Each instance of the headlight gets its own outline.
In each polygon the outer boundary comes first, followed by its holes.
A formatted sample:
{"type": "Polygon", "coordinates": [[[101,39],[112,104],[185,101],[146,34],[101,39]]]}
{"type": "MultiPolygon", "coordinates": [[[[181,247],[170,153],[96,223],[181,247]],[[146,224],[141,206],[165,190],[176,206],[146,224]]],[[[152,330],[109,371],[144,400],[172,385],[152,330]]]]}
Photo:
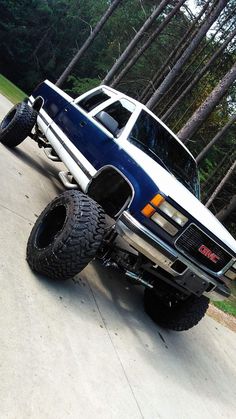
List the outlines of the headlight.
{"type": "Polygon", "coordinates": [[[161,227],[167,232],[171,235],[174,236],[178,231],[178,229],[172,224],[158,213],[156,211],[151,217],[152,220],[161,227]]]}
{"type": "MultiPolygon", "coordinates": [[[[232,280],[236,280],[236,272],[232,271],[233,270],[228,270],[225,274],[226,277],[232,280]]],[[[235,269],[235,264],[233,266],[235,269]]]]}
{"type": "Polygon", "coordinates": [[[167,215],[171,218],[178,224],[182,227],[187,223],[188,219],[187,217],[177,210],[170,204],[166,201],[165,201],[161,203],[158,208],[167,215]]]}
{"type": "Polygon", "coordinates": [[[236,270],[236,262],[233,264],[233,268],[236,270]]]}
{"type": "Polygon", "coordinates": [[[155,208],[157,208],[173,220],[177,224],[182,227],[188,222],[188,218],[185,216],[173,206],[167,202],[163,196],[158,193],[142,210],[142,214],[151,219],[161,226],[172,235],[174,235],[177,233],[178,229],[175,227],[167,220],[156,212],[155,208]],[[165,227],[163,226],[165,220],[165,227]]]}

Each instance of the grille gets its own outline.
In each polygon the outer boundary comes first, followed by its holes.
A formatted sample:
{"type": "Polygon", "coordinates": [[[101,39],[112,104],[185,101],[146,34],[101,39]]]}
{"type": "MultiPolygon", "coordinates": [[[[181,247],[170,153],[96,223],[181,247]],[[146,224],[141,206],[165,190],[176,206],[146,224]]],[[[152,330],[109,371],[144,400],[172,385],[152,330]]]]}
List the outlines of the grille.
{"type": "Polygon", "coordinates": [[[194,225],[190,225],[180,237],[176,240],[176,246],[185,253],[192,259],[202,264],[202,265],[215,272],[219,271],[231,260],[231,256],[209,237],[203,232],[194,225]],[[210,249],[213,253],[217,255],[219,258],[216,263],[215,263],[199,252],[199,246],[203,245],[210,249]]]}

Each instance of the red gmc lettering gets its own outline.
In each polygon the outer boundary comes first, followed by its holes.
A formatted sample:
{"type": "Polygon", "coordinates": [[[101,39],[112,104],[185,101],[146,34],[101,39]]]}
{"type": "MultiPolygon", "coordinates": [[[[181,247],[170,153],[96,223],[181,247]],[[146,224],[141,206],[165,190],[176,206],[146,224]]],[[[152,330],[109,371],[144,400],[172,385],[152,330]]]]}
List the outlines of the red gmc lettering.
{"type": "Polygon", "coordinates": [[[201,245],[198,250],[199,250],[199,252],[203,254],[203,255],[209,259],[214,263],[218,263],[216,262],[221,258],[215,254],[208,248],[204,245],[201,245]]]}

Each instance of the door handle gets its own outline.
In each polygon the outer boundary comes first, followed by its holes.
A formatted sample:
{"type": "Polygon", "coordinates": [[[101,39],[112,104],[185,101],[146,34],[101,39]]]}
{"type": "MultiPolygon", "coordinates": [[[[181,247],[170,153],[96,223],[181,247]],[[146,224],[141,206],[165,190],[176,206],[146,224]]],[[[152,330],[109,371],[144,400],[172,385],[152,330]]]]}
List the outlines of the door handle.
{"type": "Polygon", "coordinates": [[[81,121],[79,125],[81,126],[79,127],[83,127],[87,125],[87,122],[85,121],[81,121]]]}

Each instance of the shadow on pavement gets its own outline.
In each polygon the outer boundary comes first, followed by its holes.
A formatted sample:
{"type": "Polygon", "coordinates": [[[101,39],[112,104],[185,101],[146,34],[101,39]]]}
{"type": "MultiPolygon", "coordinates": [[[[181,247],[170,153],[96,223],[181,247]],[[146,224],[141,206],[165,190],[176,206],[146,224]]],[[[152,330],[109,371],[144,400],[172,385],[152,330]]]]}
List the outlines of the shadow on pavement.
{"type": "MultiPolygon", "coordinates": [[[[139,363],[148,364],[151,371],[176,383],[177,387],[183,388],[186,392],[191,391],[191,385],[197,386],[199,395],[203,396],[214,401],[220,397],[222,403],[231,405],[232,403],[225,384],[221,382],[222,371],[218,370],[218,365],[224,364],[224,374],[230,376],[234,374],[229,364],[224,362],[225,356],[218,344],[219,335],[218,324],[208,318],[202,321],[200,325],[187,332],[176,332],[165,330],[154,324],[144,311],[142,301],[143,291],[140,286],[130,285],[124,276],[117,271],[102,267],[97,261],[88,265],[86,269],[72,280],[63,282],[52,281],[43,277],[37,277],[49,291],[54,291],[58,297],[68,302],[73,313],[80,316],[80,309],[83,305],[83,313],[86,309],[86,321],[93,322],[99,327],[104,327],[112,340],[122,339],[130,349],[130,358],[135,357],[139,363]]],[[[236,381],[236,376],[230,378],[236,381]]]]}
{"type": "MultiPolygon", "coordinates": [[[[36,171],[41,175],[42,175],[47,178],[50,176],[51,180],[54,184],[54,186],[58,192],[59,193],[64,191],[64,187],[63,186],[60,182],[58,176],[58,174],[59,170],[51,164],[44,160],[42,158],[40,163],[33,157],[29,154],[19,148],[15,148],[17,149],[8,149],[8,151],[14,155],[19,159],[26,164],[31,168],[36,171]]],[[[46,155],[45,158],[46,160],[46,155]]]]}

